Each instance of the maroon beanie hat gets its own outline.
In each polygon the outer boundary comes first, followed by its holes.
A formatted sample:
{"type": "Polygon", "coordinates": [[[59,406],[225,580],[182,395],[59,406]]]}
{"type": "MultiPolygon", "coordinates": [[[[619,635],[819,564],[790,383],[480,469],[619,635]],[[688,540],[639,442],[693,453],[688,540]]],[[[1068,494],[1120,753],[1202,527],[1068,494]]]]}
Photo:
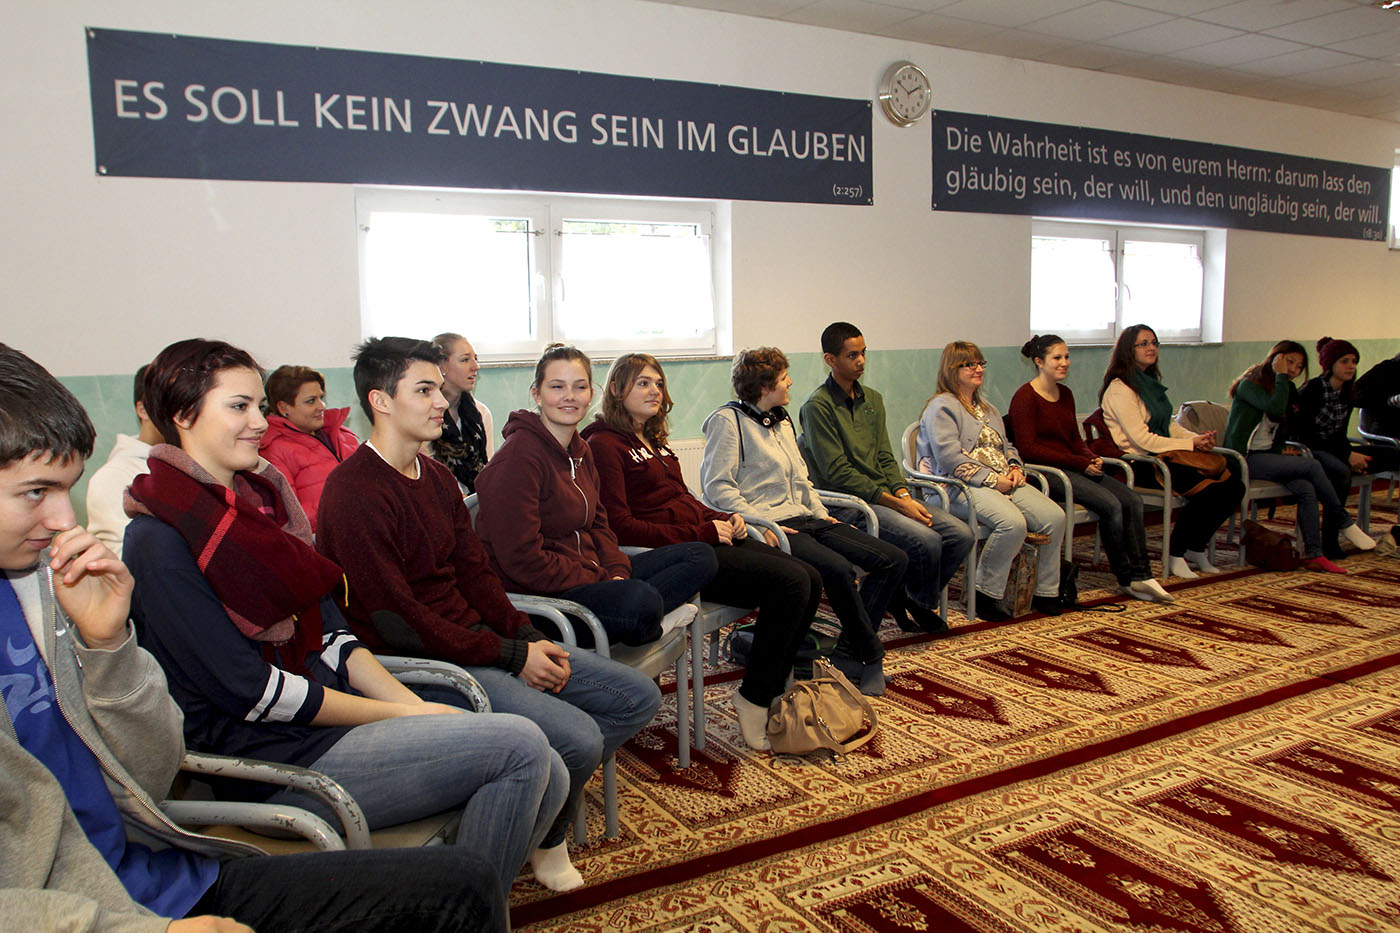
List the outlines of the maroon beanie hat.
{"type": "Polygon", "coordinates": [[[1352,354],[1360,358],[1359,352],[1353,344],[1343,339],[1335,339],[1325,336],[1317,341],[1316,347],[1323,376],[1330,376],[1334,363],[1345,355],[1352,354]]]}

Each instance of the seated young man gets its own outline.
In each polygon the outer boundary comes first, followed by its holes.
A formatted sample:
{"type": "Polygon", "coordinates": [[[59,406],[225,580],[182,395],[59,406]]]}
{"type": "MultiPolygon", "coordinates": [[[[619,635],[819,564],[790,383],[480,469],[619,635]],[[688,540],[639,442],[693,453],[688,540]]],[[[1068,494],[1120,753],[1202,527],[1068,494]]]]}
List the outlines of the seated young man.
{"type": "Polygon", "coordinates": [[[567,821],[589,777],[603,759],[653,719],[661,701],[658,686],[641,673],[586,650],[570,652],[546,638],[511,604],[473,527],[456,480],[447,468],[419,451],[424,442],[439,437],[447,404],[441,390],[440,350],[424,341],[391,337],[367,340],[355,353],[354,379],[359,402],[372,423],[371,438],[329,475],[322,495],[317,548],[345,571],[348,583],[347,616],[356,635],[372,648],[447,660],[465,666],[485,687],[495,712],[517,713],[537,722],[570,771],[569,798],[532,863],[538,880],[554,890],[570,890],[583,882],[568,860],[565,839],[567,821]]]}
{"type": "Polygon", "coordinates": [[[362,851],[267,857],[251,846],[189,833],[168,820],[156,804],[168,791],[184,751],[180,713],[153,658],[138,646],[128,620],[133,581],[127,569],[93,534],[78,525],[68,496],[93,448],[95,431],[77,400],[44,369],[17,351],[0,343],[0,637],[10,648],[0,654],[0,679],[6,683],[0,741],[0,868],[0,909],[6,928],[248,933],[249,928],[341,930],[506,930],[505,902],[493,869],[477,857],[455,848],[362,851]]]}
{"type": "MultiPolygon", "coordinates": [[[[904,583],[905,606],[917,629],[939,635],[949,628],[938,615],[942,588],[967,556],[976,539],[967,524],[937,506],[929,506],[912,496],[890,443],[882,395],[859,381],[865,371],[866,345],[860,330],[847,322],[836,322],[824,329],[821,338],[824,359],[831,372],[825,382],[811,393],[799,412],[803,433],[799,441],[816,486],[857,496],[871,505],[879,520],[879,537],[903,549],[910,557],[904,583]]],[[[853,510],[838,510],[838,516],[847,521],[854,518],[853,510]]]]}
{"type": "Polygon", "coordinates": [[[148,416],[143,398],[143,384],[147,366],[143,366],[137,371],[134,382],[134,406],[139,426],[138,435],[117,434],[115,443],[105,463],[95,471],[89,481],[86,496],[88,529],[120,558],[125,530],[130,520],[123,508],[123,495],[134,478],[148,471],[147,457],[152,446],[162,442],[161,434],[148,416]]]}

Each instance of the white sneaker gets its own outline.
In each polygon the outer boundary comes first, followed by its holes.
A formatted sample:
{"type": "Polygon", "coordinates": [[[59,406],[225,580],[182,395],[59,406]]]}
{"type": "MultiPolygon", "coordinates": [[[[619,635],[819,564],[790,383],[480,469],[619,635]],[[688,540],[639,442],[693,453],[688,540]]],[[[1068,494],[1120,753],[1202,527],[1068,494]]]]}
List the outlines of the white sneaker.
{"type": "Polygon", "coordinates": [[[675,629],[689,625],[696,617],[698,613],[698,607],[692,603],[685,603],[663,616],[661,626],[663,635],[675,629]]]}
{"type": "Polygon", "coordinates": [[[1198,575],[1193,571],[1187,561],[1184,557],[1170,556],[1168,560],[1168,575],[1174,577],[1178,577],[1186,579],[1196,579],[1198,575]]]}
{"type": "Polygon", "coordinates": [[[1375,549],[1377,542],[1360,529],[1359,525],[1354,523],[1343,528],[1338,537],[1339,544],[1348,543],[1359,550],[1366,551],[1375,549]]]}
{"type": "Polygon", "coordinates": [[[1141,600],[1165,603],[1174,603],[1176,600],[1174,596],[1163,588],[1154,578],[1145,580],[1132,581],[1125,590],[1127,594],[1141,600]]]}
{"type": "Polygon", "coordinates": [[[1206,553],[1202,552],[1187,551],[1184,556],[1186,560],[1201,574],[1211,575],[1221,573],[1221,569],[1211,564],[1206,553]]]}

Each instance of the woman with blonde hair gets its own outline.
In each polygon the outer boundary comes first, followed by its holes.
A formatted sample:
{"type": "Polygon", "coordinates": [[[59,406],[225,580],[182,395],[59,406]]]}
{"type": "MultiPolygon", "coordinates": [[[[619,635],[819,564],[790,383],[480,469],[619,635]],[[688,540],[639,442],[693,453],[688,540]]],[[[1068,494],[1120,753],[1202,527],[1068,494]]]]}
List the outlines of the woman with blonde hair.
{"type": "MultiPolygon", "coordinates": [[[[1037,489],[1028,485],[1019,452],[1008,440],[1001,415],[982,394],[987,362],[976,344],[957,340],[945,346],[940,361],[937,394],[928,402],[920,421],[916,450],[921,470],[951,476],[965,483],[979,523],[990,530],[978,563],[975,583],[981,615],[989,620],[1003,621],[1008,618],[995,604],[1004,597],[1012,562],[1030,532],[1043,538],[1037,557],[1037,581],[1031,607],[1048,615],[1059,615],[1059,561],[1067,521],[1062,509],[1037,489]]],[[[951,504],[955,514],[967,519],[970,509],[960,496],[951,504]]]]}
{"type": "Polygon", "coordinates": [[[428,454],[451,470],[465,495],[475,491],[475,479],[494,451],[494,422],[489,408],[472,396],[481,370],[475,349],[464,336],[447,331],[434,337],[430,342],[443,353],[440,369],[443,377],[442,393],[449,405],[444,415],[442,436],[430,443],[428,454]]]}
{"type": "Polygon", "coordinates": [[[600,493],[612,527],[622,545],[655,547],[684,542],[703,542],[713,548],[720,572],[702,592],[704,598],[726,605],[758,609],[755,637],[745,677],[733,700],[745,744],[758,751],[770,747],[765,728],[770,704],[780,695],[817,609],[821,593],[821,576],[809,564],[748,537],[743,517],[738,513],[722,513],[706,506],[691,494],[683,479],[679,460],[668,445],[668,415],[673,405],[660,362],[648,354],[632,353],[619,357],[611,367],[605,384],[602,411],[581,434],[591,448],[600,479],[600,493]]]}

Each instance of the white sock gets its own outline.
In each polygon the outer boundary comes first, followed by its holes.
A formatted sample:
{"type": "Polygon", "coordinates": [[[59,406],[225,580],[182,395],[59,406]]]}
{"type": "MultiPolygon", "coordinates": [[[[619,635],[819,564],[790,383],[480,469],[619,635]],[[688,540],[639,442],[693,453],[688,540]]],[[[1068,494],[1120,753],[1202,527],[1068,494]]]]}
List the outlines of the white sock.
{"type": "Polygon", "coordinates": [[[565,892],[584,886],[584,879],[570,861],[566,841],[550,848],[539,848],[530,856],[530,863],[536,879],[547,888],[556,892],[565,892]]]}
{"type": "Polygon", "coordinates": [[[663,616],[661,626],[663,635],[675,629],[688,625],[695,619],[699,608],[692,603],[685,603],[663,616]]]}
{"type": "Polygon", "coordinates": [[[1339,535],[1339,542],[1344,541],[1363,551],[1371,550],[1376,547],[1376,541],[1362,531],[1358,524],[1353,523],[1344,528],[1339,535]]]}
{"type": "Polygon", "coordinates": [[[1144,580],[1134,581],[1129,585],[1128,590],[1130,594],[1139,599],[1168,603],[1175,602],[1175,597],[1163,588],[1157,580],[1150,578],[1144,580]]]}
{"type": "Polygon", "coordinates": [[[1186,551],[1184,557],[1199,572],[1206,575],[1221,573],[1220,569],[1211,564],[1207,555],[1205,552],[1192,551],[1186,551]]]}
{"type": "Polygon", "coordinates": [[[1168,576],[1179,577],[1186,579],[1194,579],[1198,576],[1191,568],[1184,557],[1170,556],[1168,560],[1168,576]]]}
{"type": "Polygon", "coordinates": [[[769,716],[768,709],[751,702],[736,691],[733,696],[733,703],[744,740],[750,749],[758,751],[771,750],[771,744],[766,734],[766,728],[769,716]]]}

